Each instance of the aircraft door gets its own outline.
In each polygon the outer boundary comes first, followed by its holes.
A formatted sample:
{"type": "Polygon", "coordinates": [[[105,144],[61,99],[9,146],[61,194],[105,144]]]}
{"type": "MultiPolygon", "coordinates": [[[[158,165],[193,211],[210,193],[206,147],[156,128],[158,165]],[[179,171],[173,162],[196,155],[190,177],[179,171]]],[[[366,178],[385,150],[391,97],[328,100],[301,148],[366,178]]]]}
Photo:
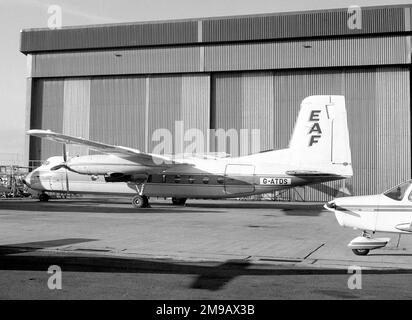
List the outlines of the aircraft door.
{"type": "Polygon", "coordinates": [[[245,194],[254,192],[255,188],[254,183],[254,173],[255,169],[254,165],[240,164],[227,164],[225,171],[225,193],[234,195],[235,194],[245,194]]]}

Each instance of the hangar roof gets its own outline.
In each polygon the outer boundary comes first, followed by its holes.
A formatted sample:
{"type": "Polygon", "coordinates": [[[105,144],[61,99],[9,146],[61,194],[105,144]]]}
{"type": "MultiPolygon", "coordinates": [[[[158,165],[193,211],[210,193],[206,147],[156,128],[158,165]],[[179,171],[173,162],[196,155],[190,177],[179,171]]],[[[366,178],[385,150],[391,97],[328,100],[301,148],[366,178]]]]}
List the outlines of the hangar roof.
{"type": "Polygon", "coordinates": [[[29,53],[74,50],[86,50],[106,48],[128,48],[135,47],[181,45],[233,42],[242,42],[330,37],[406,33],[411,33],[412,15],[412,5],[396,5],[394,6],[362,7],[362,29],[352,29],[348,27],[348,19],[352,14],[348,12],[348,8],[328,10],[279,13],[239,16],[160,21],[97,25],[74,27],[65,27],[57,30],[45,29],[26,29],[21,31],[20,52],[29,53]]]}

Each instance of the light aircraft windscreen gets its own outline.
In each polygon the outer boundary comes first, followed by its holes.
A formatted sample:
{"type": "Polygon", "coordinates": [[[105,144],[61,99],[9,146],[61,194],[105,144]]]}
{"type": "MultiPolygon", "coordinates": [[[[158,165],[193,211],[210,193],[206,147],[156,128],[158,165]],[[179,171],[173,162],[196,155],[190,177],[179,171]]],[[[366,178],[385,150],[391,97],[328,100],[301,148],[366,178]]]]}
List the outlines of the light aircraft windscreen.
{"type": "Polygon", "coordinates": [[[394,200],[401,201],[404,197],[405,192],[406,192],[410,185],[411,185],[412,181],[409,181],[402,183],[392,188],[385,192],[384,191],[384,195],[394,200]]]}

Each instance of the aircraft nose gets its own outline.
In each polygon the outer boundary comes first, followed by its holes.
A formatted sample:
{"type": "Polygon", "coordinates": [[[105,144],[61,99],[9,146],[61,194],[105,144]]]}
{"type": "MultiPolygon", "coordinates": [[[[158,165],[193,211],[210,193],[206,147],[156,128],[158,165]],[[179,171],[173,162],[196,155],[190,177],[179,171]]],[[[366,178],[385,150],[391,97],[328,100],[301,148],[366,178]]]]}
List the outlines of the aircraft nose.
{"type": "Polygon", "coordinates": [[[323,206],[327,209],[331,209],[334,210],[338,207],[337,206],[334,200],[330,201],[323,206]]]}
{"type": "Polygon", "coordinates": [[[32,172],[31,172],[29,173],[24,177],[23,182],[26,185],[30,188],[31,185],[30,180],[31,182],[32,172]]]}

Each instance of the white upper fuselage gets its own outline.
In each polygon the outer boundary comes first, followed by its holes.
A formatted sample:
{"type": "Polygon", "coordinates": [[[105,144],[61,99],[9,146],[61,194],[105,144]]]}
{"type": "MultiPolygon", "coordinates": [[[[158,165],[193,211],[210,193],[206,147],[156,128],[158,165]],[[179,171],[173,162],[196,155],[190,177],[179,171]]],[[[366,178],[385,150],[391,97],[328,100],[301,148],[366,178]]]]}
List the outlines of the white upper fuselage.
{"type": "Polygon", "coordinates": [[[408,181],[381,194],[364,196],[337,198],[325,205],[325,208],[335,213],[337,219],[340,225],[346,227],[375,232],[408,233],[412,233],[411,223],[412,221],[412,184],[408,181]]]}

